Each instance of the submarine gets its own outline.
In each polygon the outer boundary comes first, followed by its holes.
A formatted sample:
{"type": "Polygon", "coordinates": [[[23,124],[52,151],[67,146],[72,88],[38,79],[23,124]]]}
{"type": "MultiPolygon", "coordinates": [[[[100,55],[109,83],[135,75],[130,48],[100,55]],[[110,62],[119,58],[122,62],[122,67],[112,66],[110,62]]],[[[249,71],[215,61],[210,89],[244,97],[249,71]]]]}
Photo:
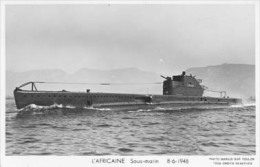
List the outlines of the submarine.
{"type": "Polygon", "coordinates": [[[75,108],[102,108],[106,107],[111,108],[154,108],[160,106],[180,107],[181,106],[195,107],[200,106],[223,106],[237,104],[242,104],[242,99],[238,98],[230,98],[227,96],[225,91],[218,91],[222,95],[219,97],[213,97],[203,96],[204,91],[207,89],[205,86],[201,85],[202,80],[198,79],[191,75],[187,75],[184,71],[179,75],[175,75],[171,77],[160,76],[164,79],[163,84],[163,90],[162,94],[139,94],[117,93],[108,93],[92,92],[88,89],[84,92],[76,92],[63,90],[57,91],[37,90],[36,84],[45,82],[33,82],[33,81],[25,83],[20,86],[15,88],[14,93],[15,102],[17,109],[21,109],[34,104],[34,105],[43,106],[59,105],[63,107],[72,106],[75,108]],[[22,89],[23,87],[31,84],[30,90],[26,90],[22,89]]]}

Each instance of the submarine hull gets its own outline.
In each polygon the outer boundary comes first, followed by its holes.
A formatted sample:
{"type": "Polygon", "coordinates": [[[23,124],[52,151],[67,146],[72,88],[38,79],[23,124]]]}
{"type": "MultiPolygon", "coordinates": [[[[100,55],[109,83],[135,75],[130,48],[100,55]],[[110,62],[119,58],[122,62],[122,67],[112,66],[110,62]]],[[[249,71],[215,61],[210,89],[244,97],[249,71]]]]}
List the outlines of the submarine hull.
{"type": "Polygon", "coordinates": [[[237,98],[218,98],[214,97],[192,96],[164,95],[133,94],[113,93],[76,92],[58,91],[35,91],[19,90],[15,89],[14,92],[15,102],[18,110],[30,105],[34,104],[40,106],[62,105],[64,107],[72,106],[76,108],[87,108],[91,107],[98,108],[102,108],[106,107],[111,108],[123,108],[127,109],[138,108],[153,108],[159,106],[169,106],[174,107],[185,106],[189,107],[190,106],[194,107],[199,106],[220,106],[227,105],[238,104],[242,103],[242,100],[237,98]]]}

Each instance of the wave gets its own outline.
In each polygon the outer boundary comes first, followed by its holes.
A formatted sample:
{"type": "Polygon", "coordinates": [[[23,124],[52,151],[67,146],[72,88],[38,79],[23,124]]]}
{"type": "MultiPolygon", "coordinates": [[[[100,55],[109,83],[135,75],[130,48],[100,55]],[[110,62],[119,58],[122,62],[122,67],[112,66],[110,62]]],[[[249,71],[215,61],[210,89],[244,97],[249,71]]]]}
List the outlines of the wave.
{"type": "Polygon", "coordinates": [[[188,110],[186,111],[195,110],[209,110],[216,109],[227,108],[223,106],[196,106],[198,107],[190,106],[182,106],[180,107],[157,107],[152,110],[159,111],[183,111],[188,110]]]}
{"type": "MultiPolygon", "coordinates": [[[[48,106],[43,106],[32,104],[31,104],[27,106],[18,110],[19,111],[27,111],[36,110],[51,109],[64,108],[63,105],[55,104],[48,106]]],[[[67,106],[70,107],[72,106],[67,106]]]]}
{"type": "Polygon", "coordinates": [[[92,106],[88,107],[83,107],[83,109],[92,110],[104,111],[108,111],[112,109],[110,108],[96,108],[92,106]]]}
{"type": "MultiPolygon", "coordinates": [[[[27,106],[18,110],[18,112],[35,111],[44,111],[58,109],[79,109],[75,106],[71,105],[67,105],[65,106],[61,104],[55,104],[48,106],[41,106],[39,105],[31,104],[27,106]]],[[[108,111],[112,109],[108,108],[102,108],[88,107],[84,107],[80,109],[92,110],[103,111],[108,111]]]]}
{"type": "Polygon", "coordinates": [[[244,106],[256,106],[256,104],[254,103],[245,103],[244,106]]]}
{"type": "MultiPolygon", "coordinates": [[[[165,112],[184,111],[182,112],[189,111],[196,111],[211,110],[229,108],[241,108],[250,106],[254,106],[256,105],[251,103],[249,104],[240,104],[228,106],[182,106],[175,107],[173,106],[154,106],[154,108],[136,108],[133,110],[134,109],[125,110],[125,108],[122,108],[122,111],[133,112],[165,112]]],[[[91,106],[86,106],[81,108],[77,108],[77,106],[69,105],[63,106],[65,105],[59,104],[55,104],[48,106],[43,106],[32,104],[18,110],[19,113],[30,112],[35,112],[35,114],[46,113],[46,111],[53,111],[56,109],[81,109],[80,111],[84,110],[97,111],[107,111],[114,110],[111,108],[98,108],[91,106]]],[[[120,107],[116,109],[120,111],[120,107]]]]}
{"type": "Polygon", "coordinates": [[[204,107],[206,106],[202,107],[185,107],[187,106],[179,107],[165,107],[157,106],[157,107],[150,109],[152,108],[146,109],[142,109],[130,110],[127,112],[168,112],[181,111],[185,112],[186,111],[195,111],[210,110],[217,109],[215,110],[222,108],[227,108],[225,107],[218,107],[210,106],[204,107]]]}
{"type": "Polygon", "coordinates": [[[244,104],[238,104],[230,105],[230,107],[237,108],[250,107],[254,107],[255,105],[255,103],[246,103],[244,104]]]}

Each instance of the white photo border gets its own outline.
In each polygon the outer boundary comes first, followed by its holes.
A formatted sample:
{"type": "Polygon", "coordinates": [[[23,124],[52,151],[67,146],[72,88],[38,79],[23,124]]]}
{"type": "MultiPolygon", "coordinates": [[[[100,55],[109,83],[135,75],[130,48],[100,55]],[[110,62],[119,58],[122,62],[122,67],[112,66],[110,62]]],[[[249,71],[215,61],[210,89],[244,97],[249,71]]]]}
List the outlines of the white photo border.
{"type": "Polygon", "coordinates": [[[181,0],[176,1],[166,0],[167,1],[152,0],[148,1],[140,0],[131,1],[127,0],[122,1],[116,0],[105,1],[101,0],[93,1],[74,1],[70,0],[60,1],[49,1],[51,0],[43,1],[22,1],[2,0],[0,7],[1,26],[0,33],[0,48],[1,54],[0,65],[1,71],[0,75],[1,79],[0,95],[1,99],[0,103],[1,111],[0,117],[1,119],[1,136],[1,145],[0,149],[1,153],[0,162],[0,166],[7,167],[28,167],[35,166],[39,167],[52,166],[58,167],[69,166],[106,166],[110,167],[129,166],[133,167],[134,166],[194,166],[217,166],[213,165],[209,158],[214,157],[223,157],[227,158],[238,157],[251,157],[255,158],[254,165],[252,166],[260,166],[259,161],[259,146],[260,142],[259,137],[259,90],[259,60],[260,62],[259,53],[259,6],[259,0],[239,0],[227,1],[223,0],[219,1],[204,1],[206,0],[200,1],[179,1],[181,0]],[[161,162],[158,164],[132,164],[128,163],[124,164],[93,164],[92,161],[95,158],[102,158],[99,156],[6,156],[6,140],[5,136],[6,126],[5,122],[6,120],[6,113],[5,115],[6,107],[5,99],[6,95],[5,93],[6,89],[6,69],[5,34],[5,16],[6,6],[11,5],[47,5],[45,4],[54,5],[58,5],[65,4],[69,5],[74,4],[188,4],[199,4],[197,5],[206,4],[210,4],[214,5],[221,4],[226,5],[224,4],[243,5],[250,4],[255,6],[255,54],[256,94],[255,92],[256,100],[256,136],[256,154],[252,156],[180,156],[110,156],[104,156],[107,158],[125,158],[129,161],[131,158],[142,159],[157,159],[161,162]],[[189,164],[183,164],[179,165],[175,164],[167,164],[166,161],[169,158],[188,158],[190,162],[189,164]]]}

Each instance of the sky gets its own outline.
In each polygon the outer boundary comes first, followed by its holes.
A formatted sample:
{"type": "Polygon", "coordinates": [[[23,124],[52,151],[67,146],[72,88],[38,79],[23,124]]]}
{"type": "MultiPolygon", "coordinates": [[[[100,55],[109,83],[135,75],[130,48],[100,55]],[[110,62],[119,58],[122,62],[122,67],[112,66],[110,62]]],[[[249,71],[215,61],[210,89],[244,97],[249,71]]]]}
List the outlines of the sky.
{"type": "Polygon", "coordinates": [[[8,5],[6,9],[6,66],[7,70],[16,71],[24,71],[38,69],[60,69],[68,73],[72,73],[82,68],[97,69],[105,70],[123,68],[136,67],[142,70],[163,73],[179,73],[185,69],[192,67],[199,67],[226,63],[243,64],[255,64],[255,30],[254,5],[205,5],[191,4],[181,5],[174,4],[122,5],[118,5],[114,4],[110,5],[104,4],[98,5],[82,4],[80,5],[8,5]]]}

